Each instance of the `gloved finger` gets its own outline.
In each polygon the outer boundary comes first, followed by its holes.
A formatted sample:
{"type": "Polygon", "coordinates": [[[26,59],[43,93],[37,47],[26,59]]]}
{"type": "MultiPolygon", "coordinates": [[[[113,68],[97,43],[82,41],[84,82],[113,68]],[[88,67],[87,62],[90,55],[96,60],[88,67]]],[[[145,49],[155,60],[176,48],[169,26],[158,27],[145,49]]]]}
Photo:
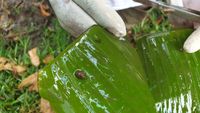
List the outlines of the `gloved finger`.
{"type": "Polygon", "coordinates": [[[49,0],[50,3],[61,25],[66,31],[70,32],[73,36],[77,37],[78,36],[88,29],[90,27],[96,24],[96,22],[86,13],[76,4],[71,0],[49,0]]]}
{"type": "Polygon", "coordinates": [[[108,0],[106,1],[109,5],[110,6],[114,9],[116,10],[120,10],[127,9],[133,7],[141,6],[142,4],[139,3],[132,0],[108,0]]]}
{"type": "Polygon", "coordinates": [[[188,38],[185,42],[183,47],[185,51],[189,53],[193,53],[199,50],[200,50],[200,27],[198,27],[188,38]]]}
{"type": "Polygon", "coordinates": [[[73,1],[86,11],[97,23],[101,25],[107,29],[111,32],[118,37],[122,37],[126,35],[126,29],[125,24],[122,19],[117,13],[116,11],[107,5],[105,0],[73,0],[73,1]]]}

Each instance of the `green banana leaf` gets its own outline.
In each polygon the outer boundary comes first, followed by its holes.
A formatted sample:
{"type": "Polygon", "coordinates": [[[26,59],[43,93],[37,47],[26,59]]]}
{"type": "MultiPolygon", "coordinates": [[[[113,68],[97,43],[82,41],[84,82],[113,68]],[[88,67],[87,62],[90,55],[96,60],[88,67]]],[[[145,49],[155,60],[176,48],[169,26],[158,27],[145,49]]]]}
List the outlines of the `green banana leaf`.
{"type": "Polygon", "coordinates": [[[120,41],[114,36],[98,26],[94,26],[82,35],[63,52],[49,65],[40,71],[39,78],[39,92],[42,97],[48,100],[56,113],[124,113],[155,113],[154,101],[152,96],[148,88],[141,62],[136,51],[128,42],[124,41],[120,41]]]}
{"type": "Polygon", "coordinates": [[[200,113],[200,52],[195,53],[191,54],[185,53],[182,48],[183,44],[187,37],[191,34],[192,30],[190,29],[180,29],[169,32],[152,34],[141,37],[138,38],[137,43],[137,50],[142,62],[146,73],[146,77],[152,94],[154,98],[157,112],[162,113],[200,113]]]}

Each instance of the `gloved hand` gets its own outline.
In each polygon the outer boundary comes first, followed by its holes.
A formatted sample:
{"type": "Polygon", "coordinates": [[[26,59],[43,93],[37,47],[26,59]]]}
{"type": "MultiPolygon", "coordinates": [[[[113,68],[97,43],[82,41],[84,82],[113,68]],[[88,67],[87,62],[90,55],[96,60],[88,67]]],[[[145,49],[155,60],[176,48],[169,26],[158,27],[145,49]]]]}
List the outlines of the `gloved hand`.
{"type": "Polygon", "coordinates": [[[200,27],[199,27],[188,37],[183,46],[184,50],[189,53],[193,53],[199,50],[200,50],[200,27]]]}
{"type": "MultiPolygon", "coordinates": [[[[185,42],[183,46],[184,50],[189,53],[192,53],[197,51],[200,50],[200,27],[198,27],[188,38],[185,42]]],[[[183,3],[184,7],[189,8],[191,9],[200,11],[200,1],[198,0],[183,0],[183,3]]]]}
{"type": "Polygon", "coordinates": [[[50,3],[61,25],[66,31],[70,32],[73,36],[77,37],[78,36],[88,29],[90,27],[98,23],[100,25],[104,27],[118,37],[122,37],[126,35],[126,28],[124,23],[120,16],[117,13],[117,12],[108,5],[107,4],[105,0],[49,0],[50,3]]]}

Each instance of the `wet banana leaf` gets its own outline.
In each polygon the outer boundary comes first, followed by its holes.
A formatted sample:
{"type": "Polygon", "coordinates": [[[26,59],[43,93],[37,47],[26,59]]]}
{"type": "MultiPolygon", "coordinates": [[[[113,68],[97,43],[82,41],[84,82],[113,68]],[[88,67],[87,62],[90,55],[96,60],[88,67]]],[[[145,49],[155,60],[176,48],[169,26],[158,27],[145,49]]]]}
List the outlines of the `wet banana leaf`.
{"type": "Polygon", "coordinates": [[[150,93],[144,75],[144,71],[138,56],[136,50],[132,47],[125,41],[120,41],[115,37],[103,29],[97,26],[94,26],[82,35],[62,53],[49,65],[40,71],[39,80],[39,91],[41,96],[49,101],[51,105],[56,113],[154,113],[155,111],[153,98],[150,93]]]}
{"type": "Polygon", "coordinates": [[[200,113],[200,56],[200,52],[192,54],[185,53],[182,48],[183,44],[187,37],[191,34],[192,30],[190,29],[180,29],[169,32],[152,34],[141,37],[137,41],[138,52],[146,72],[147,79],[150,89],[155,100],[155,104],[157,112],[162,113],[200,113]]]}

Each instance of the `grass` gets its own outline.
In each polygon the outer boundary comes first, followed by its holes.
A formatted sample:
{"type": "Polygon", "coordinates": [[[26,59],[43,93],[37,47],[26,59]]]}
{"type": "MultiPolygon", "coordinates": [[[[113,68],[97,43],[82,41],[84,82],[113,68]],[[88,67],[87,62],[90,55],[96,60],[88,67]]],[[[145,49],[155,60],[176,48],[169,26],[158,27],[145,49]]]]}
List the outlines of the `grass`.
{"type": "Polygon", "coordinates": [[[147,15],[145,17],[141,22],[136,25],[133,26],[133,34],[134,38],[140,37],[141,36],[145,34],[148,34],[155,33],[168,31],[172,29],[172,25],[169,22],[168,17],[164,11],[161,10],[163,9],[155,8],[151,8],[151,9],[147,11],[147,15]]]}
{"type": "MultiPolygon", "coordinates": [[[[8,58],[14,61],[18,64],[22,64],[28,67],[27,71],[21,75],[19,76],[15,75],[14,76],[12,72],[8,71],[4,71],[0,72],[0,113],[39,113],[39,101],[40,97],[38,93],[36,92],[32,92],[28,91],[28,87],[22,90],[17,89],[18,84],[25,78],[29,75],[37,71],[45,66],[45,64],[42,64],[38,67],[36,67],[32,66],[28,55],[28,51],[32,48],[32,43],[34,43],[31,39],[29,35],[26,35],[21,37],[19,41],[10,41],[4,40],[1,36],[0,39],[0,56],[8,58]]],[[[71,42],[70,39],[70,35],[65,31],[61,28],[57,20],[53,19],[51,23],[53,23],[53,30],[48,28],[43,28],[43,29],[40,41],[35,45],[39,48],[38,53],[40,60],[44,59],[46,55],[50,54],[55,56],[56,57],[61,51],[65,49],[67,45],[71,42]]]]}

